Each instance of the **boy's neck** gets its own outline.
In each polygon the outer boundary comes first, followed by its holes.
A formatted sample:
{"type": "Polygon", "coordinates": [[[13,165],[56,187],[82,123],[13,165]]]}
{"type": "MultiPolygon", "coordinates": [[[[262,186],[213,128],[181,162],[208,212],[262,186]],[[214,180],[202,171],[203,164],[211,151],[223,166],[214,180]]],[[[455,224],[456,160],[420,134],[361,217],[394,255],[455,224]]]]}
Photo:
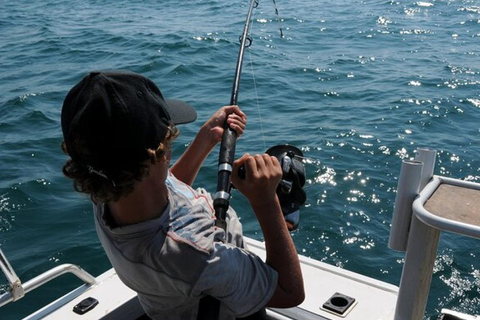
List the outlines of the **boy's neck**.
{"type": "Polygon", "coordinates": [[[141,181],[136,183],[134,191],[127,196],[122,198],[116,202],[108,203],[111,215],[116,224],[120,226],[138,223],[159,217],[164,211],[168,204],[168,190],[165,183],[166,175],[164,174],[165,170],[160,170],[154,165],[147,176],[141,181]]]}

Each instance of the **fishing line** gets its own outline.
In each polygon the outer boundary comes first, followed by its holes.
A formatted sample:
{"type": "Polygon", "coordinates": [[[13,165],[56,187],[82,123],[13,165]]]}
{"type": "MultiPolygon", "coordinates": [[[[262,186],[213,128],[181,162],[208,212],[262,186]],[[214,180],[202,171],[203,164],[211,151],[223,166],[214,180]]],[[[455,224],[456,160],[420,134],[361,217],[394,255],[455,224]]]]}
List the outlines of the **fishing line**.
{"type": "Polygon", "coordinates": [[[263,124],[263,120],[259,103],[258,93],[257,88],[254,70],[253,65],[252,57],[250,52],[249,50],[249,54],[251,62],[251,66],[253,82],[254,86],[255,98],[256,99],[257,111],[261,129],[263,144],[263,150],[265,150],[267,149],[266,145],[266,141],[264,131],[263,124]]]}
{"type": "MultiPolygon", "coordinates": [[[[258,93],[256,82],[255,72],[254,70],[252,54],[251,54],[250,50],[248,50],[250,61],[252,76],[252,78],[254,86],[255,97],[257,109],[258,116],[260,124],[261,131],[263,143],[263,150],[267,150],[266,143],[265,135],[264,133],[263,120],[262,116],[259,102],[258,93]]],[[[252,25],[251,30],[254,29],[252,25]]]]}
{"type": "MultiPolygon", "coordinates": [[[[256,104],[258,117],[260,125],[263,143],[263,150],[267,150],[266,141],[263,123],[263,119],[259,101],[258,92],[257,86],[252,54],[248,45],[247,49],[249,56],[253,83],[254,87],[255,97],[256,104]]],[[[302,156],[296,155],[297,158],[301,159],[302,162],[306,164],[312,165],[315,167],[319,168],[321,164],[320,158],[302,156]]],[[[280,25],[280,36],[284,39],[283,29],[280,16],[279,17],[279,12],[275,0],[272,0],[275,8],[275,13],[277,17],[277,21],[280,25]]],[[[254,24],[250,25],[250,32],[253,32],[254,24]]]]}
{"type": "MultiPolygon", "coordinates": [[[[257,111],[258,116],[260,124],[261,131],[263,143],[263,150],[267,150],[265,136],[263,124],[263,119],[260,107],[256,82],[255,72],[254,70],[252,54],[251,54],[250,50],[248,50],[250,61],[252,75],[253,85],[254,83],[255,96],[257,111]]],[[[277,21],[280,25],[280,34],[281,38],[284,38],[282,22],[280,21],[282,20],[279,15],[279,13],[276,2],[275,0],[272,0],[274,5],[275,13],[277,17],[277,21]]],[[[252,32],[254,26],[252,23],[250,27],[250,32],[252,32]]]]}
{"type": "Polygon", "coordinates": [[[277,21],[280,25],[280,34],[281,38],[284,38],[282,22],[282,20],[279,15],[279,12],[277,7],[276,2],[275,0],[272,0],[274,5],[275,11],[276,17],[277,15],[277,21]]]}

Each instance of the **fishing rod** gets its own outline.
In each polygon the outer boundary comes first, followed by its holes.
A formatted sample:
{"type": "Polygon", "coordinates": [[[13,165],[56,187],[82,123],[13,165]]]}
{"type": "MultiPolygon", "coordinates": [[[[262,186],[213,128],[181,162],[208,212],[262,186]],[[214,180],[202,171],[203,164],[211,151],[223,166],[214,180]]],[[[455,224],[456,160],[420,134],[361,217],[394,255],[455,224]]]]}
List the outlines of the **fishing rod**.
{"type": "MultiPolygon", "coordinates": [[[[226,213],[229,207],[231,184],[231,176],[235,154],[237,134],[225,121],[224,129],[220,149],[218,165],[218,171],[217,190],[214,196],[214,206],[216,218],[216,226],[226,229],[226,213]]],[[[258,6],[259,0],[251,0],[244,27],[243,33],[240,39],[241,43],[238,56],[234,81],[230,101],[230,105],[237,105],[239,86],[245,48],[249,47],[253,41],[248,35],[251,23],[252,10],[258,6]]]]}

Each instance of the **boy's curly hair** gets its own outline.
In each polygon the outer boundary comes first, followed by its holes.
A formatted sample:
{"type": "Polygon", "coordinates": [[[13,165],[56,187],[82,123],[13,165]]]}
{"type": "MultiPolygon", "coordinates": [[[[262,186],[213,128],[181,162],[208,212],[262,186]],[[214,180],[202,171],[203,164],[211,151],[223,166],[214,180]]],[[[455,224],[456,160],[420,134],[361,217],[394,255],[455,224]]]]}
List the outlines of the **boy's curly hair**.
{"type": "MultiPolygon", "coordinates": [[[[73,180],[73,186],[76,191],[89,194],[92,201],[105,203],[118,201],[122,197],[126,196],[134,190],[135,183],[142,180],[148,173],[151,164],[156,164],[161,157],[164,156],[167,150],[171,145],[174,139],[178,137],[180,131],[173,125],[169,125],[166,137],[160,143],[156,150],[150,149],[145,149],[145,161],[139,162],[121,170],[114,177],[109,177],[102,171],[85,164],[76,162],[72,158],[68,159],[63,168],[64,175],[73,180]]],[[[89,158],[90,152],[81,142],[77,141],[75,145],[75,153],[84,158],[89,158]]],[[[61,145],[62,151],[68,155],[67,148],[64,140],[61,145]]]]}

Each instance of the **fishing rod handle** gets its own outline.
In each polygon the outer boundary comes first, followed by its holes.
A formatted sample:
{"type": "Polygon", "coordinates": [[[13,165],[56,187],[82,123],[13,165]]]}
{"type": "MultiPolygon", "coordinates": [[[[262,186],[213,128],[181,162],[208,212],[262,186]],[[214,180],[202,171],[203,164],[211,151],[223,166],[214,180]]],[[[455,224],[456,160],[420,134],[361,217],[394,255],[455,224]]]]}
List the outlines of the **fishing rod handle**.
{"type": "Polygon", "coordinates": [[[224,131],[220,147],[219,160],[218,162],[219,166],[223,164],[228,163],[229,165],[233,165],[235,154],[235,148],[237,136],[237,133],[227,125],[224,131]]]}
{"type": "Polygon", "coordinates": [[[228,210],[230,197],[231,176],[235,154],[236,141],[237,137],[237,133],[228,126],[227,126],[224,131],[221,144],[218,165],[218,170],[217,191],[214,196],[214,207],[217,220],[221,220],[224,221],[226,217],[226,211],[228,210]]]}

